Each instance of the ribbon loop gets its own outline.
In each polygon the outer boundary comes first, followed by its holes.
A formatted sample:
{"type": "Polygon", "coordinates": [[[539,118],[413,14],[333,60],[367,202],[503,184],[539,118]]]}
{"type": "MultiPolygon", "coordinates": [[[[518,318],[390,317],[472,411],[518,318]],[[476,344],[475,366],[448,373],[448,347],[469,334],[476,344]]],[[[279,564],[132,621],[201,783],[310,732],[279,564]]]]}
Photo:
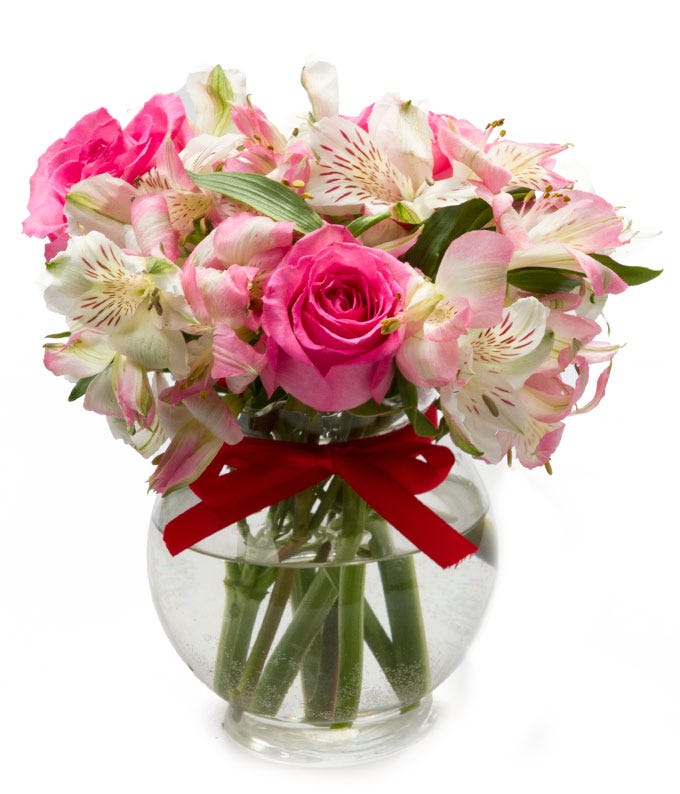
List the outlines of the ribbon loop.
{"type": "Polygon", "coordinates": [[[410,426],[391,433],[348,442],[319,445],[247,437],[234,446],[224,445],[212,463],[190,487],[202,501],[167,523],[164,533],[164,540],[171,554],[177,554],[227,526],[265,508],[314,486],[332,475],[339,476],[380,515],[439,565],[445,568],[455,564],[476,551],[477,547],[416,498],[416,494],[430,491],[446,479],[455,461],[452,450],[432,444],[432,439],[418,436],[410,426]]]}

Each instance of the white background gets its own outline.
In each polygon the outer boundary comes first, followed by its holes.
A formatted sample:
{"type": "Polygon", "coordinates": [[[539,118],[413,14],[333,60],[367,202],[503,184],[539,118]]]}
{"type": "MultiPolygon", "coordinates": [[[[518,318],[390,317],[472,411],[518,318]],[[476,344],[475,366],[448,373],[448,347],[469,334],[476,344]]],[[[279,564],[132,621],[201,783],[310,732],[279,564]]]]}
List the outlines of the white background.
{"type": "Polygon", "coordinates": [[[9,792],[200,792],[309,789],[407,792],[418,785],[459,792],[679,791],[677,752],[680,738],[680,635],[677,341],[678,252],[677,42],[667,3],[563,3],[552,15],[547,2],[446,3],[438,13],[434,3],[235,3],[149,4],[119,0],[114,3],[73,2],[17,5],[3,36],[2,207],[2,382],[0,600],[2,619],[0,719],[0,789],[9,792]],[[425,740],[386,762],[331,772],[268,765],[230,744],[221,730],[222,703],[189,673],[167,642],[154,613],[145,578],[145,531],[152,499],[144,493],[150,465],[110,437],[104,420],[66,402],[69,386],[41,368],[42,335],[62,329],[60,320],[46,311],[41,299],[42,245],[19,235],[31,175],[38,155],[85,113],[103,105],[124,120],[154,93],[177,90],[188,73],[217,63],[246,72],[253,101],[284,127],[306,108],[298,71],[311,54],[335,63],[340,71],[342,111],[351,115],[387,90],[479,124],[505,115],[510,139],[569,143],[596,190],[625,211],[643,235],[625,251],[625,262],[667,268],[662,278],[612,299],[607,311],[614,340],[628,343],[616,358],[608,395],[596,412],[572,419],[553,462],[555,472],[486,469],[500,531],[500,575],[490,610],[464,665],[437,693],[439,720],[425,740]]]}

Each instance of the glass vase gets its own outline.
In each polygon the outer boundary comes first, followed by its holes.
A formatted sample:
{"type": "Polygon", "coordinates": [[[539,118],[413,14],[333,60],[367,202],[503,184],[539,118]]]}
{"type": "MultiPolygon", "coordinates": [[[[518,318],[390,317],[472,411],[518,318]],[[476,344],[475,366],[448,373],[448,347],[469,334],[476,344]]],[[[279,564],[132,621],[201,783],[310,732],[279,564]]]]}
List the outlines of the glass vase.
{"type": "MultiPolygon", "coordinates": [[[[418,739],[432,722],[432,691],[457,668],[480,622],[495,578],[495,545],[487,495],[471,461],[460,453],[445,482],[418,498],[479,547],[477,552],[451,568],[443,569],[417,549],[336,475],[227,527],[172,558],[161,537],[166,523],[199,501],[188,487],[156,499],[148,539],[149,575],[154,602],[168,638],[195,675],[228,703],[224,728],[238,743],[272,760],[333,766],[357,763],[393,753],[418,739]]],[[[359,417],[347,413],[311,415],[275,406],[240,417],[245,432],[251,436],[319,444],[350,440],[393,431],[406,423],[399,410],[381,416],[359,417]]]]}

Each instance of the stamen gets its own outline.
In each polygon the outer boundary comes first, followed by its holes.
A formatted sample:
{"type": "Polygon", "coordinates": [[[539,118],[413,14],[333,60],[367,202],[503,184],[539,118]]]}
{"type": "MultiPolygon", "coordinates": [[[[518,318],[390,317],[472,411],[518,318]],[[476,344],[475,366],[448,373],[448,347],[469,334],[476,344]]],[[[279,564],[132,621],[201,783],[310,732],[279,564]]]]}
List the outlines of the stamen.
{"type": "Polygon", "coordinates": [[[401,320],[396,317],[391,317],[383,320],[381,324],[381,335],[388,335],[394,332],[399,328],[401,324],[401,320]]]}

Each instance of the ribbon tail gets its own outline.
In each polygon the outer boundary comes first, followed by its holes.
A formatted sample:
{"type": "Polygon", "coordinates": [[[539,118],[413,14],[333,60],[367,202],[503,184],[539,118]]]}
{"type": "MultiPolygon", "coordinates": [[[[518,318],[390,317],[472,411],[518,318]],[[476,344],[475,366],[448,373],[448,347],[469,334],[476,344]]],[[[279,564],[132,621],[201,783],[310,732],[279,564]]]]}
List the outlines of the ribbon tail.
{"type": "Polygon", "coordinates": [[[354,458],[351,463],[337,466],[337,472],[374,510],[442,568],[451,567],[477,551],[477,546],[462,535],[386,473],[354,458]]]}

